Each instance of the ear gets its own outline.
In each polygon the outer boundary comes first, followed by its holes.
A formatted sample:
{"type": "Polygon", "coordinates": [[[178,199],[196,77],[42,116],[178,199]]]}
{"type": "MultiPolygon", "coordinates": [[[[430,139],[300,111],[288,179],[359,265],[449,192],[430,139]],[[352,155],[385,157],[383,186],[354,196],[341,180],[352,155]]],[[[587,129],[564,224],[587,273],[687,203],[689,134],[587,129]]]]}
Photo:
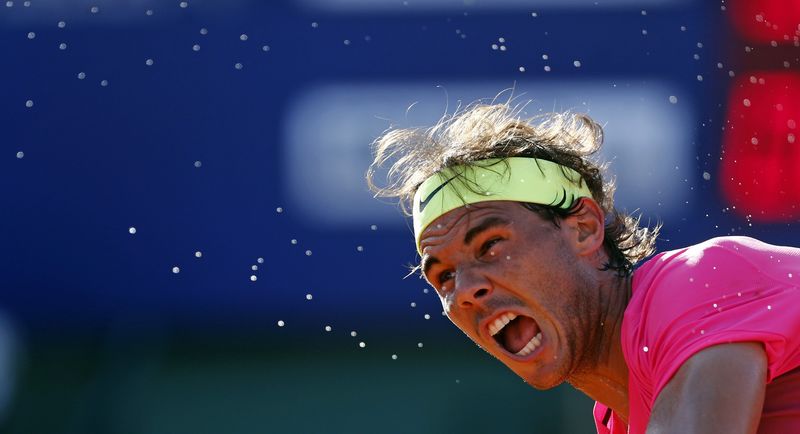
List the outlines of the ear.
{"type": "Polygon", "coordinates": [[[576,252],[580,256],[595,256],[602,248],[604,239],[605,221],[604,212],[594,199],[584,197],[580,199],[577,208],[577,212],[565,218],[563,223],[570,231],[570,240],[576,252]]]}

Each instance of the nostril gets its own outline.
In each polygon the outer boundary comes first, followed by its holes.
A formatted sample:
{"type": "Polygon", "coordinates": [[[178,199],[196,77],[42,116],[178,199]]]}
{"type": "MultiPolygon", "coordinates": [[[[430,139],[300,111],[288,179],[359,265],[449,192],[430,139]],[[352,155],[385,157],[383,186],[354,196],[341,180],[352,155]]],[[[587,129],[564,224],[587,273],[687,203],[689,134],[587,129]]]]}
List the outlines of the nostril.
{"type": "Polygon", "coordinates": [[[483,288],[475,292],[474,297],[476,298],[480,298],[487,294],[489,289],[483,288]]]}

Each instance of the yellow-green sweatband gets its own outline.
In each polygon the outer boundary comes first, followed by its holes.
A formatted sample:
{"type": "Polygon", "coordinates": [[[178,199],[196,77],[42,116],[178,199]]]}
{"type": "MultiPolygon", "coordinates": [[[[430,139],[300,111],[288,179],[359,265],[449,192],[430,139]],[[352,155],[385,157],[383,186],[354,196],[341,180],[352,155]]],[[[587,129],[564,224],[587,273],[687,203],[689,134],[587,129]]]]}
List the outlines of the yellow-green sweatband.
{"type": "Polygon", "coordinates": [[[420,242],[421,234],[434,220],[453,209],[470,204],[487,201],[512,201],[533,203],[569,209],[579,197],[592,197],[590,190],[579,174],[575,170],[546,160],[523,157],[512,157],[503,159],[492,159],[480,160],[470,164],[450,167],[436,173],[423,182],[417,190],[413,201],[413,218],[416,246],[421,255],[420,242]]]}

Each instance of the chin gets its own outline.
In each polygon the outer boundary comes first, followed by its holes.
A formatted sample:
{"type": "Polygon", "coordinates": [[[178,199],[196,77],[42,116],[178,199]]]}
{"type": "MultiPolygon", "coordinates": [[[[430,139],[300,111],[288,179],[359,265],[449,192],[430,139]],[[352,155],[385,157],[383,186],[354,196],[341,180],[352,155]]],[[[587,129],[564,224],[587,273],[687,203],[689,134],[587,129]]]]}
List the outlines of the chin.
{"type": "Polygon", "coordinates": [[[528,366],[526,366],[519,371],[512,368],[528,385],[538,390],[548,390],[557,387],[567,381],[566,375],[561,375],[556,372],[543,372],[544,370],[540,368],[539,369],[528,366]]]}

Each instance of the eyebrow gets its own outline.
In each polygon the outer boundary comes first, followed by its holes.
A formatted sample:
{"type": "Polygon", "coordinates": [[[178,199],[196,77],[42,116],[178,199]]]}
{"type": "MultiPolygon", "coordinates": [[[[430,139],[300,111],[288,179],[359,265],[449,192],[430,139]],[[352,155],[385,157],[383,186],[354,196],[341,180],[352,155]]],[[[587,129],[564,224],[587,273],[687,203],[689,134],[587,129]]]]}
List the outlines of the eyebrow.
{"type": "Polygon", "coordinates": [[[430,282],[430,280],[427,276],[429,271],[431,267],[440,262],[440,260],[432,256],[428,255],[424,255],[421,261],[422,268],[423,272],[423,276],[430,282]]]}
{"type": "Polygon", "coordinates": [[[499,217],[489,217],[476,226],[470,229],[465,235],[464,240],[464,244],[470,244],[476,236],[477,237],[481,233],[487,230],[497,226],[503,226],[509,224],[509,221],[503,218],[499,217]]]}
{"type": "MultiPolygon", "coordinates": [[[[466,232],[463,243],[468,244],[472,242],[479,234],[494,227],[508,225],[509,221],[503,218],[497,217],[491,217],[482,221],[481,223],[466,232]]],[[[421,266],[423,274],[427,280],[428,271],[435,265],[441,262],[438,258],[428,255],[423,255],[421,262],[421,266]]]]}

